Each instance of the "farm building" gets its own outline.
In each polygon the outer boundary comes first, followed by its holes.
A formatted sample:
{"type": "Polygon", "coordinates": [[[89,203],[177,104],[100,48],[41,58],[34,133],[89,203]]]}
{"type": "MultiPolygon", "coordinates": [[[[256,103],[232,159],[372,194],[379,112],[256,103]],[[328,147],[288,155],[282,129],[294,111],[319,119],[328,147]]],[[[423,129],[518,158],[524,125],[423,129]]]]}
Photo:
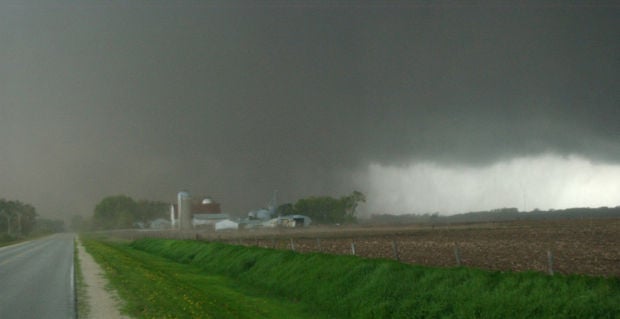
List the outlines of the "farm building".
{"type": "Polygon", "coordinates": [[[236,222],[228,219],[224,220],[222,220],[215,223],[215,229],[216,231],[227,230],[238,230],[239,228],[239,223],[236,222]]]}
{"type": "Polygon", "coordinates": [[[285,215],[287,216],[282,216],[266,221],[264,221],[257,225],[252,225],[246,226],[246,228],[257,227],[281,227],[292,228],[305,227],[310,226],[311,222],[310,217],[302,215],[285,215]]]}
{"type": "Polygon", "coordinates": [[[277,220],[278,225],[291,228],[304,227],[310,226],[311,222],[311,221],[310,217],[302,215],[285,215],[287,216],[278,217],[277,220]]]}
{"type": "Polygon", "coordinates": [[[196,200],[190,197],[187,192],[179,192],[179,203],[171,205],[170,219],[172,228],[181,228],[186,229],[193,228],[212,227],[219,221],[229,219],[229,214],[223,213],[221,211],[221,205],[217,202],[208,197],[202,197],[202,200],[196,200]],[[187,215],[184,219],[179,217],[184,214],[184,209],[187,209],[187,215]]]}
{"type": "Polygon", "coordinates": [[[158,219],[151,221],[150,226],[151,229],[167,229],[171,228],[171,222],[168,220],[162,218],[158,218],[158,219]]]}
{"type": "Polygon", "coordinates": [[[210,214],[201,213],[199,214],[193,213],[192,224],[194,228],[205,227],[209,227],[216,224],[220,221],[226,220],[230,218],[229,214],[224,213],[210,214]]]}

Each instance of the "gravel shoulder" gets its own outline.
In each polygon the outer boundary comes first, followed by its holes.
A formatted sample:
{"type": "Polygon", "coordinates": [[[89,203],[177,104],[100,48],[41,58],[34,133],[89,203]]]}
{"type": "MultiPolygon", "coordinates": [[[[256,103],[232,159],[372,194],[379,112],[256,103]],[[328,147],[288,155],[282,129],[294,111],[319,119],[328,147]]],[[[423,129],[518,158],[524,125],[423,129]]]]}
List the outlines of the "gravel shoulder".
{"type": "Polygon", "coordinates": [[[78,253],[83,280],[86,286],[83,294],[78,294],[78,298],[85,298],[88,310],[87,318],[98,319],[100,318],[105,319],[130,318],[121,314],[119,309],[121,304],[120,300],[115,292],[106,288],[108,283],[104,276],[104,273],[100,266],[95,262],[91,255],[87,253],[80,241],[78,239],[78,253]]]}

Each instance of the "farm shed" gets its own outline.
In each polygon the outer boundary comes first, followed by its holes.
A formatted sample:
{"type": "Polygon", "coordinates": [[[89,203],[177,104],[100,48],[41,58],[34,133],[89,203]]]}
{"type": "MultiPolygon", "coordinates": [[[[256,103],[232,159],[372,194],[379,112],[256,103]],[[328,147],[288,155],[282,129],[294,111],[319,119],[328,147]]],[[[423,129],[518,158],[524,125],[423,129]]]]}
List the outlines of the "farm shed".
{"type": "Polygon", "coordinates": [[[215,223],[215,229],[216,231],[223,230],[237,230],[239,227],[239,223],[233,221],[228,219],[224,220],[222,220],[215,223]]]}

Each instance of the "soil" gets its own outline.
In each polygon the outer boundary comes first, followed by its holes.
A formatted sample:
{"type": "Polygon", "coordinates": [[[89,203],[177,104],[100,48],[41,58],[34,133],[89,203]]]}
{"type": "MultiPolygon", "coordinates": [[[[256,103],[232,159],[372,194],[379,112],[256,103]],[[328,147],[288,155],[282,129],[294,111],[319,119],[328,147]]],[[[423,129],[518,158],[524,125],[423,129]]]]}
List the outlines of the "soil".
{"type": "Polygon", "coordinates": [[[352,254],[354,249],[356,255],[371,258],[392,258],[408,263],[442,267],[463,266],[502,271],[534,271],[565,274],[581,274],[603,276],[620,276],[620,220],[599,220],[595,221],[548,221],[513,223],[453,228],[415,229],[397,229],[387,232],[371,230],[344,237],[328,237],[316,239],[306,238],[293,239],[296,251],[318,251],[337,254],[352,254]]]}
{"type": "Polygon", "coordinates": [[[578,274],[613,277],[620,277],[620,219],[583,219],[524,221],[472,224],[446,225],[396,225],[316,226],[300,229],[269,229],[216,232],[212,230],[130,232],[114,234],[130,240],[142,237],[158,237],[215,241],[239,245],[281,249],[293,249],[299,252],[320,252],[334,254],[353,254],[367,258],[378,258],[397,259],[402,262],[430,266],[448,267],[461,266],[503,271],[534,271],[557,274],[578,274]]]}

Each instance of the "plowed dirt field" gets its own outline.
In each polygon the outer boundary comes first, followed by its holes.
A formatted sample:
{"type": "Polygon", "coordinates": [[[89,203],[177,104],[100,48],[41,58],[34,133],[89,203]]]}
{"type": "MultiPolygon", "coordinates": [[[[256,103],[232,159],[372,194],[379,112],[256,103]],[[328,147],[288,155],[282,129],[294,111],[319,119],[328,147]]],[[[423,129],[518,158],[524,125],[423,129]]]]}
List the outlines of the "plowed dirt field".
{"type": "Polygon", "coordinates": [[[150,232],[141,236],[178,238],[180,237],[278,249],[293,249],[298,252],[320,252],[334,254],[354,254],[362,257],[396,259],[406,263],[444,267],[463,266],[502,271],[535,271],[565,274],[581,274],[620,277],[620,219],[601,219],[583,220],[528,221],[476,224],[444,225],[435,227],[414,225],[392,226],[373,226],[365,225],[342,227],[311,227],[304,229],[268,229],[225,232],[204,231],[198,232],[150,232]]]}

